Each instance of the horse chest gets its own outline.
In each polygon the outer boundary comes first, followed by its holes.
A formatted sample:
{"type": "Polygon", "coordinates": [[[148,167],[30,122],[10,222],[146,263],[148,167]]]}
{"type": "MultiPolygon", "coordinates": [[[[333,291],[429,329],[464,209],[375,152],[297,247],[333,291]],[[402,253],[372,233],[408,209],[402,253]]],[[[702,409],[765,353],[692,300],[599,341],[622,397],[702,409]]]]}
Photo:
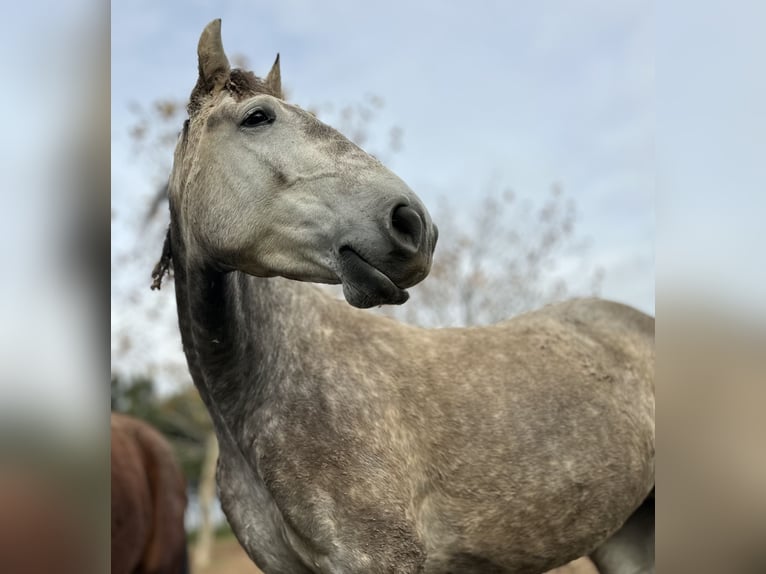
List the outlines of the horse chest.
{"type": "Polygon", "coordinates": [[[311,574],[312,570],[307,569],[293,550],[286,535],[286,525],[282,515],[273,498],[258,474],[254,473],[238,450],[228,445],[222,440],[217,472],[217,479],[221,504],[228,521],[239,541],[253,561],[268,574],[279,573],[311,574]]]}
{"type": "Polygon", "coordinates": [[[413,525],[405,516],[404,505],[388,492],[364,488],[358,473],[342,471],[339,466],[349,462],[346,458],[350,454],[323,448],[321,434],[315,442],[303,446],[316,450],[312,458],[304,448],[289,448],[278,441],[255,440],[248,452],[230,449],[219,459],[218,477],[222,506],[237,536],[250,555],[264,572],[379,573],[419,573],[426,556],[413,525]]]}

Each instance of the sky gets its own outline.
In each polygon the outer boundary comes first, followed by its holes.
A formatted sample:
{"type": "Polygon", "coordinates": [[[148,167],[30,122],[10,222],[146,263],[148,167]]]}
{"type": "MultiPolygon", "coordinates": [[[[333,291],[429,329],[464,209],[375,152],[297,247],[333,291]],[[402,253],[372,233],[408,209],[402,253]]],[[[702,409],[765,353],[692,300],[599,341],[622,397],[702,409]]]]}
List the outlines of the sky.
{"type": "MultiPolygon", "coordinates": [[[[196,80],[196,45],[201,30],[213,18],[222,17],[223,44],[229,54],[245,54],[257,75],[265,75],[278,52],[281,56],[282,79],[293,101],[304,106],[328,103],[349,104],[374,93],[386,102],[378,120],[381,126],[397,125],[403,129],[403,148],[390,165],[434,212],[445,196],[453,206],[475,206],[493,181],[529,199],[540,199],[557,183],[578,203],[577,233],[589,241],[588,261],[605,271],[600,295],[654,314],[654,203],[655,193],[654,14],[648,2],[379,2],[285,0],[277,2],[158,2],[143,0],[112,5],[112,254],[134,247],[159,253],[162,230],[139,226],[139,213],[158,183],[154,173],[136,159],[128,133],[134,118],[129,109],[130,102],[145,104],[162,97],[185,98],[196,80]]],[[[127,295],[136,280],[136,268],[113,263],[112,312],[113,332],[131,323],[136,295],[127,295]]],[[[157,345],[149,340],[134,342],[142,350],[130,360],[139,362],[157,354],[157,345]]],[[[171,289],[155,300],[158,314],[174,313],[171,289]]]]}

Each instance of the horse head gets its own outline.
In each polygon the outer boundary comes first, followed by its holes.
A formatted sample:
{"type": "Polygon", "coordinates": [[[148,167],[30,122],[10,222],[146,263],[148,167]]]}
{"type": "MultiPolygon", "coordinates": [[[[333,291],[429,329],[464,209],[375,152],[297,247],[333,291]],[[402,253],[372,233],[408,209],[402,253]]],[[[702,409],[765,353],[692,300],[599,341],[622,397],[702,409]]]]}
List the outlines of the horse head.
{"type": "Polygon", "coordinates": [[[199,76],[189,102],[189,116],[178,142],[169,185],[170,198],[182,222],[184,240],[190,253],[222,270],[237,270],[259,277],[279,276],[302,281],[342,284],[345,299],[356,307],[404,303],[408,297],[406,289],[423,280],[429,273],[438,232],[422,202],[405,183],[373,157],[307,111],[283,100],[279,56],[264,79],[250,72],[231,68],[222,46],[220,20],[214,20],[203,30],[198,47],[199,76]]]}

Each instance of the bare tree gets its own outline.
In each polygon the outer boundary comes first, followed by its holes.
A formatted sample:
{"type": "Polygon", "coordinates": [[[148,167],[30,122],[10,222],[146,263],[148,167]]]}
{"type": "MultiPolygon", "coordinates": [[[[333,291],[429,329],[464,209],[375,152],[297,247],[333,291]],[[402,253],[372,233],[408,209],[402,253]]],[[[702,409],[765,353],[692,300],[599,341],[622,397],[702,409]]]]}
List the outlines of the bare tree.
{"type": "Polygon", "coordinates": [[[589,265],[587,261],[588,242],[576,236],[576,208],[573,200],[566,197],[560,186],[554,185],[538,204],[527,200],[520,200],[510,189],[486,191],[474,211],[455,210],[445,198],[434,216],[441,230],[431,273],[425,281],[411,290],[411,299],[405,306],[382,309],[384,313],[410,323],[426,327],[467,326],[489,324],[568,296],[597,294],[603,277],[602,271],[589,265]],[[578,276],[577,284],[573,284],[572,276],[578,276]]]}
{"type": "Polygon", "coordinates": [[[208,433],[205,443],[205,452],[200,479],[199,497],[201,517],[201,522],[192,560],[195,572],[208,567],[210,563],[212,554],[213,536],[215,526],[212,520],[212,502],[216,496],[215,479],[217,462],[219,451],[217,439],[215,434],[212,430],[208,433]]]}

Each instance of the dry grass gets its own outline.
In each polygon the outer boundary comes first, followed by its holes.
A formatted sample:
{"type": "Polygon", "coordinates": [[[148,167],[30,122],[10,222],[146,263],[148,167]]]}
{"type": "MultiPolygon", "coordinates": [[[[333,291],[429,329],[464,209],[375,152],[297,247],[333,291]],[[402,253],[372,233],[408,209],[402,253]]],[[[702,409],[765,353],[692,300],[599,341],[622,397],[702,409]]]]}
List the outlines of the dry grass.
{"type": "Polygon", "coordinates": [[[586,558],[581,558],[564,566],[553,570],[548,574],[599,574],[598,571],[590,560],[586,558]]]}
{"type": "Polygon", "coordinates": [[[191,574],[262,574],[261,570],[256,567],[241,547],[234,536],[230,537],[219,538],[214,541],[210,565],[206,568],[193,570],[191,574]]]}

